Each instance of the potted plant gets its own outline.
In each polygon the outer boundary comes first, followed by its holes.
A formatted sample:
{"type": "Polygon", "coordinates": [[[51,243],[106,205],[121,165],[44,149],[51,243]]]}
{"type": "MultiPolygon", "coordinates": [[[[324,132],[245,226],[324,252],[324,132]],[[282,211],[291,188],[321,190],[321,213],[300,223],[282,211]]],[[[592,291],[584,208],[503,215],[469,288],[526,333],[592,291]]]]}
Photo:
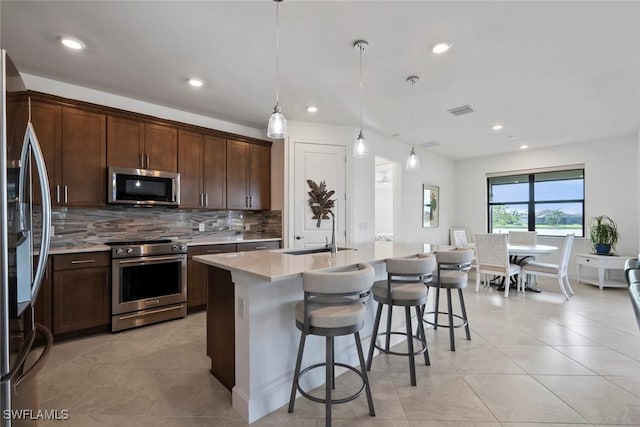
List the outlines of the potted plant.
{"type": "Polygon", "coordinates": [[[618,241],[619,235],[616,222],[606,215],[600,215],[591,219],[590,224],[590,233],[591,243],[593,248],[597,254],[608,254],[618,241]]]}

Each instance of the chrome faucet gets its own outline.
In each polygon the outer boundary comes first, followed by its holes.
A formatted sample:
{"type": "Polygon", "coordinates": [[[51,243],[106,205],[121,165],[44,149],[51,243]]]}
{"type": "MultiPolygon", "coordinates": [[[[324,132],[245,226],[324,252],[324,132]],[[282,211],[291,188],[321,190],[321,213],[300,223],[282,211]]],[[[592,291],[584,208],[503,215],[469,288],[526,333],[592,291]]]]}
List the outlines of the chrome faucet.
{"type": "MultiPolygon", "coordinates": [[[[325,211],[331,215],[332,219],[332,238],[331,243],[328,242],[328,238],[329,237],[325,236],[325,248],[329,248],[331,253],[337,253],[337,245],[335,236],[336,232],[336,228],[335,215],[332,210],[329,209],[325,211]]],[[[318,215],[319,215],[319,219],[317,223],[316,227],[319,228],[321,224],[321,220],[323,213],[321,210],[318,215]]],[[[318,203],[314,203],[310,206],[314,207],[318,207],[321,205],[318,203]]]]}
{"type": "MultiPolygon", "coordinates": [[[[330,214],[331,214],[332,220],[332,239],[330,244],[326,242],[325,247],[326,247],[330,248],[330,252],[333,253],[337,253],[337,245],[335,236],[336,232],[336,228],[335,215],[332,210],[331,210],[326,211],[330,214]]],[[[324,239],[328,240],[326,237],[324,239]]]]}

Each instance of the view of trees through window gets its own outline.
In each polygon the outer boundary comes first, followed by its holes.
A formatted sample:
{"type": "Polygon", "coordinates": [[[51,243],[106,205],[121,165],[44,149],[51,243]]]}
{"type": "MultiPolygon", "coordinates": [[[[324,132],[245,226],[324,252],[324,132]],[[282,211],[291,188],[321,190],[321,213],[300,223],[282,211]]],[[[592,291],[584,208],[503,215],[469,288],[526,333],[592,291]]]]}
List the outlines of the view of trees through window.
{"type": "Polygon", "coordinates": [[[495,177],[488,178],[489,206],[489,231],[498,233],[513,230],[537,231],[539,235],[565,235],[572,232],[577,236],[584,237],[584,169],[579,169],[495,177]]]}

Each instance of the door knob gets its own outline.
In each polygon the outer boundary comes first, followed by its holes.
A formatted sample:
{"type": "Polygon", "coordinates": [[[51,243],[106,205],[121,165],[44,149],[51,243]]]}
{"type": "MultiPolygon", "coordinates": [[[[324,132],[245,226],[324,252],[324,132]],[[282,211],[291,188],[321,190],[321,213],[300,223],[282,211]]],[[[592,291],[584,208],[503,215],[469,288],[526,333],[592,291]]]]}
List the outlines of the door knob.
{"type": "Polygon", "coordinates": [[[304,237],[300,235],[296,235],[295,237],[297,241],[298,240],[303,239],[304,237]]]}

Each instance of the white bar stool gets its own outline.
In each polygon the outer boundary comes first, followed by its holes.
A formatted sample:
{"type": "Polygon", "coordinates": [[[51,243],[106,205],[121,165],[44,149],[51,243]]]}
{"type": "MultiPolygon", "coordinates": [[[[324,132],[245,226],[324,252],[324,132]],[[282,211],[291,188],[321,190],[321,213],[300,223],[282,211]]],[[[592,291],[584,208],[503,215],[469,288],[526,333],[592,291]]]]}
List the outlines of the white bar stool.
{"type": "Polygon", "coordinates": [[[430,280],[436,264],[435,257],[427,254],[421,254],[412,258],[393,258],[386,261],[388,279],[374,282],[373,291],[374,300],[378,302],[378,306],[372,334],[367,363],[367,369],[371,370],[374,348],[386,354],[409,356],[411,385],[416,386],[415,354],[423,354],[426,366],[430,365],[427,343],[422,321],[423,315],[423,308],[427,302],[428,289],[424,283],[430,280]],[[391,326],[393,306],[401,306],[405,308],[406,332],[391,332],[391,326]],[[390,335],[404,335],[407,339],[408,352],[397,352],[390,350],[390,335]],[[388,306],[386,331],[378,333],[381,316],[384,304],[388,306]],[[411,316],[411,307],[415,307],[418,321],[418,336],[413,335],[411,316]],[[377,346],[376,341],[378,335],[386,335],[385,347],[377,346]],[[421,348],[414,350],[414,338],[421,342],[421,348]]]}
{"type": "Polygon", "coordinates": [[[356,399],[365,390],[370,416],[375,416],[375,412],[359,332],[364,326],[367,315],[366,301],[368,301],[375,274],[372,266],[367,264],[359,264],[356,270],[333,272],[309,272],[303,273],[304,300],[296,304],[295,309],[296,327],[301,330],[301,335],[288,410],[289,414],[293,412],[297,390],[306,398],[316,402],[325,404],[325,412],[326,426],[331,426],[332,404],[344,403],[356,399]],[[332,399],[332,391],[335,387],[335,366],[346,368],[359,375],[363,383],[360,389],[352,395],[339,399],[332,399]],[[360,365],[360,370],[344,363],[334,362],[334,337],[354,334],[360,365]],[[301,364],[307,335],[317,335],[326,337],[325,362],[309,366],[301,371],[301,364]],[[313,396],[302,389],[299,382],[300,377],[311,370],[325,365],[325,399],[313,396]]]}

